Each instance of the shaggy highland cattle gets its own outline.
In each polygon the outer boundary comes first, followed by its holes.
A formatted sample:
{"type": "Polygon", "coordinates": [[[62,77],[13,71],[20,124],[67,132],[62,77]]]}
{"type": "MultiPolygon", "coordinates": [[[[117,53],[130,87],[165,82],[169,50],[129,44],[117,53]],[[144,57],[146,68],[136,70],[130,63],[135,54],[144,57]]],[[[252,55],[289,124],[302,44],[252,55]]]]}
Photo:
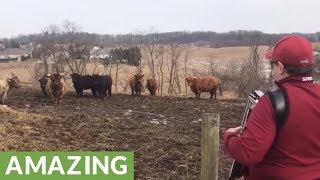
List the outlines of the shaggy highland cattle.
{"type": "Polygon", "coordinates": [[[131,88],[132,95],[140,95],[143,88],[143,79],[144,75],[142,74],[136,74],[129,79],[129,84],[131,88]]]}
{"type": "Polygon", "coordinates": [[[0,94],[1,102],[4,106],[6,99],[7,101],[7,96],[9,92],[12,88],[20,88],[20,82],[19,77],[21,76],[17,76],[12,73],[12,77],[10,78],[0,78],[0,94]]]}
{"type": "Polygon", "coordinates": [[[62,101],[61,100],[66,92],[67,91],[66,84],[63,79],[64,74],[60,74],[56,73],[55,74],[51,74],[48,81],[46,85],[46,92],[48,95],[52,100],[54,104],[58,104],[62,101]]]}
{"type": "Polygon", "coordinates": [[[204,92],[209,92],[210,94],[210,99],[212,99],[214,95],[214,99],[217,99],[216,94],[217,89],[219,88],[220,94],[221,95],[222,95],[221,86],[221,82],[218,78],[211,76],[205,76],[203,77],[186,77],[186,79],[185,79],[188,85],[191,89],[191,91],[195,93],[197,99],[200,98],[201,93],[204,92]]]}
{"type": "Polygon", "coordinates": [[[71,73],[73,74],[70,74],[72,79],[73,85],[77,93],[77,96],[80,97],[82,96],[83,90],[91,89],[91,91],[94,97],[97,97],[99,93],[99,95],[103,95],[104,97],[113,95],[112,94],[112,80],[111,76],[107,75],[94,74],[90,75],[82,75],[75,73],[71,73]]]}
{"type": "Polygon", "coordinates": [[[158,85],[156,79],[154,78],[150,78],[152,79],[147,79],[147,81],[146,86],[149,91],[151,96],[155,96],[156,94],[157,88],[158,90],[158,85]]]}
{"type": "Polygon", "coordinates": [[[92,75],[93,79],[93,85],[94,85],[93,89],[96,89],[99,94],[100,95],[104,95],[102,96],[106,97],[108,93],[108,96],[111,97],[112,93],[112,79],[110,75],[104,75],[94,74],[92,75]]]}
{"type": "Polygon", "coordinates": [[[48,81],[50,78],[50,74],[45,75],[43,77],[39,78],[38,79],[38,80],[40,84],[40,86],[44,95],[47,96],[48,96],[47,92],[46,91],[46,85],[48,81]]]}
{"type": "Polygon", "coordinates": [[[86,90],[91,89],[93,96],[97,97],[97,90],[98,82],[94,80],[93,76],[89,75],[83,75],[76,73],[75,73],[70,74],[70,75],[72,79],[73,85],[76,91],[78,97],[81,97],[83,93],[83,90],[86,90]]]}

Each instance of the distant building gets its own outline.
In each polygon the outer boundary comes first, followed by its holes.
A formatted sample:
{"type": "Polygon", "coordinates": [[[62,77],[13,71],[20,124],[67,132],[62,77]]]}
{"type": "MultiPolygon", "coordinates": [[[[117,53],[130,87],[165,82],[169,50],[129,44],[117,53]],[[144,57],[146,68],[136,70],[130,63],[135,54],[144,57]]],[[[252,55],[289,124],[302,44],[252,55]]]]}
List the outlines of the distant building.
{"type": "Polygon", "coordinates": [[[5,45],[4,44],[0,44],[0,52],[4,50],[5,49],[5,45]]]}
{"type": "Polygon", "coordinates": [[[26,60],[31,58],[31,53],[26,50],[15,48],[7,48],[0,52],[0,62],[17,61],[21,61],[26,60]]]}
{"type": "Polygon", "coordinates": [[[109,58],[110,56],[111,49],[109,48],[100,48],[96,46],[91,50],[90,59],[102,59],[109,58]]]}

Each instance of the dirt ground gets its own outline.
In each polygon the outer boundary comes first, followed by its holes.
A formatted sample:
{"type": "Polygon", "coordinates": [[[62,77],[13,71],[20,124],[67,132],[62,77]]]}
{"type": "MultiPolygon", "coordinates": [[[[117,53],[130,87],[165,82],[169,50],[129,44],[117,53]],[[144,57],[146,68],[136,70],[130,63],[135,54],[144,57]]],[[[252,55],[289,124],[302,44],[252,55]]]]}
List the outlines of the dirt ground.
{"type": "MultiPolygon", "coordinates": [[[[200,179],[201,136],[201,117],[203,113],[220,113],[220,136],[227,128],[239,125],[245,108],[245,100],[236,99],[212,100],[205,98],[198,100],[193,98],[179,97],[164,97],[134,96],[122,94],[117,94],[107,99],[95,98],[88,92],[85,97],[77,98],[74,92],[68,92],[60,105],[52,106],[51,102],[42,94],[39,88],[34,89],[24,88],[11,90],[8,99],[8,106],[20,113],[0,112],[0,151],[134,151],[135,161],[135,179],[200,179]]],[[[222,140],[220,137],[219,179],[227,179],[230,167],[231,161],[223,152],[222,140]]]]}

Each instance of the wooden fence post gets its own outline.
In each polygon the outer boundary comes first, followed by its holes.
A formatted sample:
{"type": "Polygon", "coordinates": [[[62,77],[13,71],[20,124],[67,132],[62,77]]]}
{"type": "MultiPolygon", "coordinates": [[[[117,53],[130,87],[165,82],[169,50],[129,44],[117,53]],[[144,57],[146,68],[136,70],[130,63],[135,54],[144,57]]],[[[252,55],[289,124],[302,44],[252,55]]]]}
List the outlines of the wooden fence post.
{"type": "Polygon", "coordinates": [[[219,114],[205,113],[202,118],[201,149],[201,180],[217,180],[218,178],[218,174],[219,152],[219,134],[220,118],[219,114]]]}

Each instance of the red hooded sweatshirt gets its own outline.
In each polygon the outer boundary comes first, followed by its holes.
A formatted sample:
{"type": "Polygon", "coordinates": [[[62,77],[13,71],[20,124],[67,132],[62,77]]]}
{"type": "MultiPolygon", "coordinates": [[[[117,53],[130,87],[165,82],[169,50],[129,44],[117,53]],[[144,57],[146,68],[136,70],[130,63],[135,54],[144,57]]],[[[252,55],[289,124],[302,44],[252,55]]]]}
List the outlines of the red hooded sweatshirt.
{"type": "Polygon", "coordinates": [[[249,176],[245,177],[246,180],[303,180],[320,179],[320,86],[312,83],[312,79],[305,77],[296,77],[288,77],[277,82],[278,86],[286,90],[288,97],[288,115],[284,126],[276,133],[275,120],[271,103],[267,95],[262,96],[257,104],[252,111],[249,116],[243,132],[239,137],[227,131],[223,137],[226,150],[228,154],[242,164],[249,166],[249,176]]]}

